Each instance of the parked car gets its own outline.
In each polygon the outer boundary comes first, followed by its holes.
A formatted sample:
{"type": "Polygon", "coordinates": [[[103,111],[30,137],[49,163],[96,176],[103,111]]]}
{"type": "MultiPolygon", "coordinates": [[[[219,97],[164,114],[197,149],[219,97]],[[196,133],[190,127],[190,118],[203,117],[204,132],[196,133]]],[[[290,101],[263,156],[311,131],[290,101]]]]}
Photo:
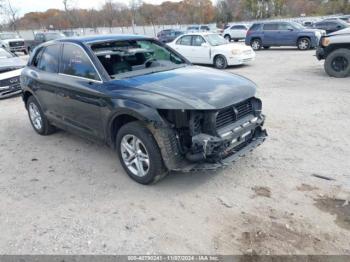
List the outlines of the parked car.
{"type": "Polygon", "coordinates": [[[12,53],[0,47],[0,99],[5,98],[12,96],[21,92],[20,81],[20,76],[22,69],[25,66],[26,62],[12,53]]]}
{"type": "Polygon", "coordinates": [[[0,46],[10,52],[22,52],[26,54],[28,53],[27,49],[25,45],[24,39],[20,38],[20,36],[16,33],[0,33],[0,46]]]}
{"type": "Polygon", "coordinates": [[[210,27],[207,25],[193,25],[186,28],[188,29],[185,31],[190,32],[208,32],[210,31],[210,27]]]}
{"type": "Polygon", "coordinates": [[[184,32],[177,30],[171,29],[168,29],[160,31],[157,35],[158,40],[164,43],[168,43],[172,41],[180,35],[184,34],[184,32]]]}
{"type": "Polygon", "coordinates": [[[347,23],[340,19],[335,19],[337,20],[325,20],[318,22],[313,25],[313,28],[321,29],[325,31],[326,31],[327,34],[334,32],[350,27],[350,24],[347,23]]]}
{"type": "Polygon", "coordinates": [[[260,50],[263,46],[266,50],[272,46],[297,46],[299,50],[306,50],[317,47],[321,36],[326,33],[322,30],[314,29],[307,29],[301,25],[297,23],[293,22],[267,22],[265,23],[256,23],[248,30],[246,40],[245,39],[246,45],[251,45],[254,50],[260,50]]]}
{"type": "Polygon", "coordinates": [[[312,28],[312,27],[314,23],[313,21],[304,21],[303,20],[302,25],[307,28],[312,28]]]}
{"type": "Polygon", "coordinates": [[[345,16],[340,16],[339,19],[340,19],[347,23],[350,23],[350,15],[343,15],[345,16]]]}
{"type": "Polygon", "coordinates": [[[214,66],[219,69],[224,69],[228,66],[235,65],[239,65],[251,62],[255,59],[255,53],[251,47],[230,43],[219,34],[211,33],[188,33],[177,38],[168,45],[173,48],[191,62],[197,64],[209,64],[214,66]]]}
{"type": "Polygon", "coordinates": [[[335,32],[321,38],[320,44],[316,51],[316,55],[319,60],[325,60],[324,67],[328,75],[339,78],[350,76],[350,27],[342,30],[335,32]]]}
{"type": "Polygon", "coordinates": [[[62,34],[66,37],[78,37],[79,35],[77,32],[73,31],[62,31],[62,34]]]}
{"type": "Polygon", "coordinates": [[[39,45],[48,41],[54,40],[66,37],[63,33],[57,32],[39,32],[41,33],[36,33],[34,36],[34,40],[27,40],[26,43],[28,51],[31,52],[36,47],[39,45]]]}
{"type": "Polygon", "coordinates": [[[185,171],[213,169],[227,165],[259,145],[264,141],[267,135],[263,128],[264,118],[261,101],[255,97],[256,87],[252,81],[240,76],[218,70],[193,66],[183,57],[165,45],[154,39],[137,35],[104,35],[70,39],[57,40],[43,44],[34,51],[21,75],[24,102],[33,128],[39,135],[48,135],[58,127],[92,139],[101,140],[117,150],[121,164],[128,175],[137,182],[144,184],[155,182],[167,174],[169,170],[185,171]]]}
{"type": "Polygon", "coordinates": [[[224,38],[229,41],[233,40],[237,42],[246,38],[246,35],[248,30],[248,26],[243,24],[235,24],[237,25],[233,25],[228,28],[225,29],[223,33],[224,38]]]}
{"type": "Polygon", "coordinates": [[[347,23],[350,23],[350,15],[346,15],[342,16],[340,16],[334,17],[326,18],[322,21],[334,21],[341,20],[347,23]]]}

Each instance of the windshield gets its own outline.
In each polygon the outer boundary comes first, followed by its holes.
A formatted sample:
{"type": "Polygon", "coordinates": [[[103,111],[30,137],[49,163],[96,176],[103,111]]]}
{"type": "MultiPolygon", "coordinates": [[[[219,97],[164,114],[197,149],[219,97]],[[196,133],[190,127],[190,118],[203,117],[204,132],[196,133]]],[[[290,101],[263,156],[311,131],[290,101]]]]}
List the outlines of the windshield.
{"type": "Polygon", "coordinates": [[[206,36],[205,37],[207,41],[208,41],[210,45],[215,46],[223,45],[228,43],[227,40],[224,39],[221,35],[217,34],[210,34],[206,36]]]}
{"type": "Polygon", "coordinates": [[[65,37],[65,35],[60,33],[46,33],[46,39],[47,41],[52,40],[54,40],[60,38],[65,37]]]}
{"type": "Polygon", "coordinates": [[[17,34],[13,33],[6,33],[4,34],[0,34],[0,38],[1,40],[12,39],[18,39],[19,37],[17,34]]]}
{"type": "Polygon", "coordinates": [[[187,62],[170,50],[160,45],[156,41],[143,39],[144,40],[130,40],[99,43],[90,45],[92,49],[108,73],[112,78],[123,78],[149,74],[157,72],[169,70],[185,66],[187,62]]]}
{"type": "Polygon", "coordinates": [[[306,28],[302,25],[298,23],[294,22],[290,22],[291,25],[295,28],[301,30],[306,28]]]}
{"type": "Polygon", "coordinates": [[[0,59],[10,58],[15,57],[10,53],[1,48],[0,49],[0,59]]]}

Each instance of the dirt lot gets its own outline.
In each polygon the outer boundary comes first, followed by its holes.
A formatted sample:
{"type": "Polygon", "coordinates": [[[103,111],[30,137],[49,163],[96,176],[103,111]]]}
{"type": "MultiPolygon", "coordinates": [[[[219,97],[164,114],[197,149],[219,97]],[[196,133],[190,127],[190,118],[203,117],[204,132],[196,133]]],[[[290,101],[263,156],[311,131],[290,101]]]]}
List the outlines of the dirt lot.
{"type": "Polygon", "coordinates": [[[31,127],[20,97],[0,101],[0,253],[41,254],[103,253],[134,254],[162,253],[181,254],[239,254],[243,253],[278,254],[350,254],[350,207],[345,200],[350,197],[350,102],[350,79],[333,79],[324,74],[322,62],[318,62],[314,56],[314,51],[301,52],[293,49],[277,49],[258,52],[256,62],[249,66],[229,68],[228,71],[249,77],[259,85],[258,94],[262,99],[267,120],[266,126],[270,136],[265,144],[230,168],[216,172],[186,174],[174,173],[154,186],[140,186],[127,177],[112,150],[106,147],[86,141],[63,131],[48,137],[37,136],[31,127]]]}

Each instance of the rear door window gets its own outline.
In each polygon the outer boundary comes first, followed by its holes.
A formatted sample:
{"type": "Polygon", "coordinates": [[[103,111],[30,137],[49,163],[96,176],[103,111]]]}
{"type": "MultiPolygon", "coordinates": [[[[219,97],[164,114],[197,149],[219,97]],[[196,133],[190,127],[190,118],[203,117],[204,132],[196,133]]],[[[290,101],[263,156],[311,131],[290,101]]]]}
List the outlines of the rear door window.
{"type": "Polygon", "coordinates": [[[278,30],[278,24],[274,23],[269,23],[271,24],[265,24],[264,26],[264,30],[268,31],[277,30],[278,30]]]}
{"type": "Polygon", "coordinates": [[[93,80],[101,80],[96,70],[91,61],[84,50],[79,46],[71,44],[64,44],[63,49],[62,57],[60,65],[60,73],[77,77],[87,78],[93,80]]]}
{"type": "Polygon", "coordinates": [[[37,63],[37,68],[40,70],[51,73],[58,73],[59,60],[60,52],[60,45],[56,44],[55,45],[51,45],[46,47],[40,57],[40,59],[37,63]]]}
{"type": "Polygon", "coordinates": [[[184,36],[180,38],[177,42],[177,44],[181,45],[185,45],[189,46],[191,45],[192,37],[193,36],[188,35],[186,36],[184,36]]]}

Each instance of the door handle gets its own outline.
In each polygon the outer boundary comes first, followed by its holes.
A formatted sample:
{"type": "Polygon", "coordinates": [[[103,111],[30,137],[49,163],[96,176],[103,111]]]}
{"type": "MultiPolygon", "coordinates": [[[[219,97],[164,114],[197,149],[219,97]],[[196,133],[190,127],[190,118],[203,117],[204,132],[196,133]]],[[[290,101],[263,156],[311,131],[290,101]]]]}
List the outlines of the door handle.
{"type": "Polygon", "coordinates": [[[35,71],[31,71],[30,74],[33,78],[38,79],[39,77],[39,76],[35,71]]]}

